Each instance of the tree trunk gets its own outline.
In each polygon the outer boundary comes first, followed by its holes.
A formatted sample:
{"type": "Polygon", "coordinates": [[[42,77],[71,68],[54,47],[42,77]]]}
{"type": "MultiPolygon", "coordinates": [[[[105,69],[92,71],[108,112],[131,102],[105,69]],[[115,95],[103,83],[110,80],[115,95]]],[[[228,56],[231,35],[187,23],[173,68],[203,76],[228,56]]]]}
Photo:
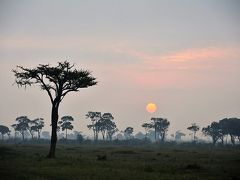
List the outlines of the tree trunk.
{"type": "Polygon", "coordinates": [[[22,133],[22,139],[24,142],[24,130],[22,133]]]}
{"type": "Polygon", "coordinates": [[[235,137],[234,136],[230,134],[232,145],[235,145],[235,137]]]}
{"type": "Polygon", "coordinates": [[[161,138],[161,142],[164,143],[165,139],[165,132],[163,132],[161,136],[163,136],[161,138]]]}
{"type": "Polygon", "coordinates": [[[40,131],[38,129],[38,141],[40,138],[40,131]]]}
{"type": "Polygon", "coordinates": [[[102,131],[102,135],[104,142],[105,140],[105,132],[102,131]]]}
{"type": "Polygon", "coordinates": [[[214,137],[212,137],[213,144],[215,147],[215,145],[217,141],[218,140],[214,137]]]}
{"type": "Polygon", "coordinates": [[[97,129],[95,133],[96,133],[96,141],[98,141],[98,135],[99,131],[97,129]]]}
{"type": "Polygon", "coordinates": [[[66,129],[66,141],[67,139],[67,127],[66,129]]]}
{"type": "Polygon", "coordinates": [[[57,130],[58,114],[58,108],[57,104],[56,106],[53,105],[52,109],[52,113],[51,117],[52,127],[51,142],[49,153],[47,157],[50,158],[55,158],[55,152],[57,140],[57,130]]]}

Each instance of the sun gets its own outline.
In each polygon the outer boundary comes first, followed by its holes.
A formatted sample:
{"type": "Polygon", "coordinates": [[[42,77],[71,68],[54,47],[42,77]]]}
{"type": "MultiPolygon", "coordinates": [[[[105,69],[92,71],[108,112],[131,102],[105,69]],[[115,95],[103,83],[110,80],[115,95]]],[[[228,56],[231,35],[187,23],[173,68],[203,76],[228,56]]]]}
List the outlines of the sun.
{"type": "Polygon", "coordinates": [[[156,104],[152,103],[148,103],[146,107],[146,110],[150,113],[154,113],[155,112],[157,108],[156,104]]]}

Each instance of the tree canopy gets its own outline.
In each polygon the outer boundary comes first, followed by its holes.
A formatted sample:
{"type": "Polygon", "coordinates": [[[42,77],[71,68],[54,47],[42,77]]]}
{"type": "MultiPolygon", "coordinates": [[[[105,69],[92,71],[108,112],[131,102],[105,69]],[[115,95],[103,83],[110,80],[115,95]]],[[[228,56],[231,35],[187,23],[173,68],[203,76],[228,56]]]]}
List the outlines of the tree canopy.
{"type": "Polygon", "coordinates": [[[55,153],[57,138],[58,117],[59,118],[58,112],[59,106],[64,97],[70,92],[77,92],[81,88],[87,88],[97,84],[96,78],[92,76],[90,71],[81,69],[79,70],[74,68],[74,65],[67,61],[63,62],[58,62],[57,66],[52,66],[48,64],[45,65],[41,64],[35,68],[26,68],[21,66],[17,66],[17,68],[13,71],[16,78],[15,81],[18,86],[23,86],[25,87],[37,84],[41,87],[42,90],[46,91],[50,99],[52,105],[51,118],[52,130],[50,151],[48,157],[52,158],[55,157],[55,153]]]}

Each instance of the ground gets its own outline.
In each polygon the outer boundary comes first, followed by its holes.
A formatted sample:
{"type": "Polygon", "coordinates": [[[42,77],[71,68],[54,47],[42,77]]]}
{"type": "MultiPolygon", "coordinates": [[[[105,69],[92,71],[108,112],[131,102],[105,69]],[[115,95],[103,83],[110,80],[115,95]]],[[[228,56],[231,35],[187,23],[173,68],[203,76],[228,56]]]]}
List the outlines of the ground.
{"type": "Polygon", "coordinates": [[[56,155],[56,159],[49,159],[45,158],[48,151],[49,145],[36,145],[26,144],[8,145],[0,144],[0,179],[59,179],[72,179],[95,180],[101,179],[118,180],[125,180],[144,179],[148,180],[161,179],[214,179],[218,180],[223,179],[240,179],[240,149],[231,147],[210,147],[198,146],[194,147],[158,145],[140,146],[101,145],[57,145],[56,155]]]}

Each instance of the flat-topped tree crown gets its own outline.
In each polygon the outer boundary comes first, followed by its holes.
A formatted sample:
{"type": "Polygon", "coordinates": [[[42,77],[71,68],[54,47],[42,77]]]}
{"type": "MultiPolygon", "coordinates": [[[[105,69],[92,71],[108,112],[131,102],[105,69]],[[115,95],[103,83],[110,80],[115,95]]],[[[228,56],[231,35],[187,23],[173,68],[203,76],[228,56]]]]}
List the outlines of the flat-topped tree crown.
{"type": "Polygon", "coordinates": [[[20,86],[30,86],[34,84],[39,84],[43,90],[46,90],[50,98],[52,103],[54,103],[55,98],[62,100],[68,92],[75,91],[79,91],[80,88],[86,88],[97,84],[96,79],[92,76],[90,71],[86,70],[80,70],[74,69],[74,64],[69,63],[67,60],[63,62],[58,62],[58,66],[50,66],[49,64],[45,65],[41,64],[40,63],[38,67],[30,69],[31,68],[25,68],[21,66],[17,66],[17,69],[13,70],[16,78],[15,82],[20,86]]]}
{"type": "Polygon", "coordinates": [[[57,139],[57,135],[58,111],[60,103],[66,95],[70,92],[77,92],[81,88],[86,88],[97,84],[96,78],[92,76],[90,71],[82,69],[78,70],[74,68],[74,64],[69,63],[67,60],[63,62],[58,62],[57,66],[43,65],[41,64],[35,68],[26,68],[21,66],[17,66],[17,69],[13,70],[16,79],[15,81],[18,86],[30,86],[36,84],[40,85],[41,89],[47,91],[48,95],[50,98],[52,104],[51,119],[52,130],[51,143],[50,149],[48,157],[55,157],[55,151],[57,139]]]}

